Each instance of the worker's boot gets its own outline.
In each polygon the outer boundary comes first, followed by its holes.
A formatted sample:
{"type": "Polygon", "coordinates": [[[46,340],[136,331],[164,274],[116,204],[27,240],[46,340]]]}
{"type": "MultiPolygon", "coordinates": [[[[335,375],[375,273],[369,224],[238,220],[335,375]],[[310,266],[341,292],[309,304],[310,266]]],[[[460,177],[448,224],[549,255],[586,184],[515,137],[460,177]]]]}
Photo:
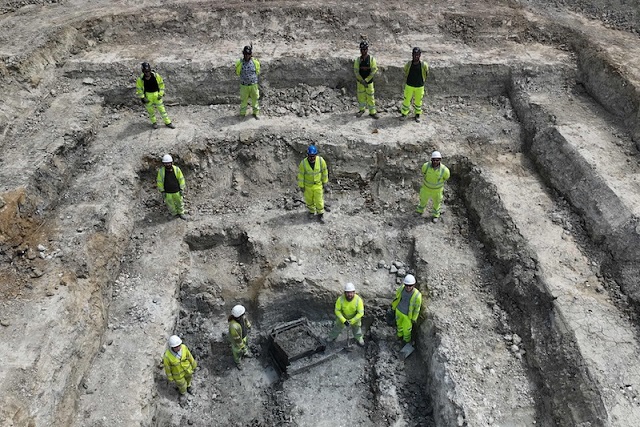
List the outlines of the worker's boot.
{"type": "Polygon", "coordinates": [[[241,363],[239,362],[236,363],[236,368],[241,371],[243,368],[241,363]]]}
{"type": "Polygon", "coordinates": [[[315,213],[309,212],[308,213],[308,218],[312,220],[315,216],[315,213]]]}
{"type": "Polygon", "coordinates": [[[403,115],[405,114],[401,115],[399,119],[402,121],[405,121],[407,119],[407,115],[403,115]]]}
{"type": "Polygon", "coordinates": [[[422,122],[421,121],[420,114],[416,114],[415,117],[415,121],[418,123],[422,122]]]}
{"type": "Polygon", "coordinates": [[[158,124],[156,123],[152,123],[152,128],[154,129],[158,129],[158,124]]]}
{"type": "Polygon", "coordinates": [[[370,114],[370,117],[374,119],[379,119],[379,115],[376,113],[372,113],[374,114],[370,114]]]}
{"type": "Polygon", "coordinates": [[[168,123],[167,122],[166,127],[173,129],[175,129],[175,125],[172,123],[168,123]]]}
{"type": "Polygon", "coordinates": [[[359,111],[355,114],[355,117],[359,118],[363,116],[361,115],[363,115],[365,111],[363,110],[359,111]]]}
{"type": "Polygon", "coordinates": [[[187,389],[187,393],[194,395],[192,394],[194,394],[193,391],[192,387],[188,387],[187,389]]]}
{"type": "Polygon", "coordinates": [[[321,224],[325,224],[326,222],[324,218],[324,214],[319,214],[318,217],[318,219],[321,224]]]}

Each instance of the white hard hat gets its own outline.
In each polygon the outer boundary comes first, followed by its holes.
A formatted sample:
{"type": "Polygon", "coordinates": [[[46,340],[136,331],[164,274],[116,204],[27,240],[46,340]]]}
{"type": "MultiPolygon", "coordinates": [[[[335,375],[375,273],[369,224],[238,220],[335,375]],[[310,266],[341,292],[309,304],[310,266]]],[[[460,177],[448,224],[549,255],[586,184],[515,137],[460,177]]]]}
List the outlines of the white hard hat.
{"type": "Polygon", "coordinates": [[[431,159],[442,159],[441,153],[438,151],[433,151],[431,155],[431,159]]]}
{"type": "Polygon", "coordinates": [[[245,307],[241,305],[237,305],[233,307],[231,312],[232,316],[236,317],[237,318],[241,316],[245,313],[245,307]]]}
{"type": "Polygon", "coordinates": [[[162,157],[162,163],[172,163],[173,161],[172,155],[166,154],[162,157]]]}
{"type": "Polygon", "coordinates": [[[415,285],[416,281],[415,277],[413,275],[409,274],[407,275],[406,275],[403,281],[403,284],[406,285],[415,285]]]}
{"type": "Polygon", "coordinates": [[[182,341],[178,336],[174,335],[168,339],[168,346],[172,348],[180,346],[182,343],[182,341]]]}
{"type": "Polygon", "coordinates": [[[344,290],[346,292],[355,292],[355,287],[353,283],[349,282],[350,283],[346,283],[344,290]]]}

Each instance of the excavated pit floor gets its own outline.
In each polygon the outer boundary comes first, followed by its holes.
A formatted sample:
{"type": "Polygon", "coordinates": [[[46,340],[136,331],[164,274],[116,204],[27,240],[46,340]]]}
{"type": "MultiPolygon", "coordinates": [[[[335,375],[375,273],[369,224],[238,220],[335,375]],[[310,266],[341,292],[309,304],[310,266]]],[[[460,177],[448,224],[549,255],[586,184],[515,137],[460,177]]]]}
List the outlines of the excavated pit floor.
{"type": "MultiPolygon", "coordinates": [[[[13,284],[3,283],[0,321],[8,369],[0,370],[0,381],[6,390],[0,415],[9,426],[226,425],[562,426],[567,425],[634,426],[640,424],[637,323],[638,187],[638,151],[633,141],[638,100],[624,87],[638,83],[622,53],[600,55],[602,42],[634,44],[624,36],[563,15],[555,21],[504,5],[488,13],[483,2],[464,5],[476,11],[462,14],[452,5],[434,7],[434,13],[420,22],[395,4],[365,15],[347,5],[315,6],[274,1],[256,11],[243,4],[220,6],[187,2],[162,9],[167,13],[140,19],[138,5],[123,1],[118,14],[97,4],[69,15],[51,6],[50,25],[30,51],[4,47],[2,75],[9,95],[1,107],[3,208],[3,271],[13,284]],[[275,326],[303,317],[320,340],[332,329],[334,301],[347,281],[354,282],[365,303],[365,347],[346,350],[346,336],[280,374],[268,356],[268,334],[275,326]],[[236,80],[228,68],[242,42],[227,35],[240,19],[250,31],[263,65],[263,121],[236,118],[236,80]],[[150,35],[145,48],[166,52],[146,57],[161,69],[168,86],[167,108],[178,129],[150,130],[145,113],[132,101],[131,84],[137,73],[140,30],[150,35]],[[383,316],[404,273],[416,274],[428,312],[416,335],[416,352],[404,362],[399,356],[400,346],[383,316]],[[298,164],[310,142],[316,143],[330,167],[327,225],[308,220],[294,181],[298,164]],[[423,123],[397,121],[397,108],[407,47],[404,39],[422,45],[432,68],[423,123]],[[353,39],[368,32],[383,70],[375,85],[381,119],[356,118],[351,66],[353,39]],[[414,213],[420,182],[419,168],[436,148],[453,173],[445,193],[443,221],[436,225],[414,213]],[[182,403],[166,381],[159,362],[168,334],[180,334],[199,362],[193,393],[182,403]],[[186,174],[188,222],[170,219],[154,187],[159,157],[169,151],[186,174]],[[226,338],[227,316],[237,302],[245,305],[253,325],[250,348],[255,357],[236,370],[226,338]],[[625,64],[625,73],[610,72],[616,59],[625,64]],[[71,356],[55,335],[75,344],[71,356]]],[[[10,22],[13,28],[36,12],[33,22],[47,22],[46,7],[28,6],[10,22]]],[[[16,37],[16,47],[30,38],[27,31],[16,37]]]]}

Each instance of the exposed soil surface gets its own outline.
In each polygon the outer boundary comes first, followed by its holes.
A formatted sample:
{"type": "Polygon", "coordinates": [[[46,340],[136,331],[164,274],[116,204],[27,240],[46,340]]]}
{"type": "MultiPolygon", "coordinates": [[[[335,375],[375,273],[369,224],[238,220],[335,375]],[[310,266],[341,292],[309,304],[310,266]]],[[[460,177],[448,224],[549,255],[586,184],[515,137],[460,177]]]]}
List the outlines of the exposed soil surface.
{"type": "Polygon", "coordinates": [[[184,1],[0,1],[0,289],[0,426],[62,426],[578,426],[640,426],[640,317],[640,67],[640,11],[637,2],[592,0],[400,2],[184,1]],[[384,319],[396,289],[406,274],[415,274],[426,307],[414,335],[416,350],[405,360],[393,328],[384,319]],[[326,224],[309,218],[296,183],[297,167],[312,142],[329,166],[326,224]],[[421,181],[420,167],[438,149],[450,170],[441,222],[415,213],[421,181]],[[402,68],[416,45],[430,66],[422,121],[398,120],[404,82],[402,68]],[[146,111],[135,97],[135,82],[142,61],[149,61],[166,83],[165,107],[176,129],[151,127],[146,111]],[[232,66],[248,43],[261,63],[261,120],[239,117],[239,84],[232,66]],[[365,301],[364,348],[345,332],[335,342],[325,343],[334,321],[334,302],[349,281],[365,301]],[[381,70],[374,80],[379,119],[358,117],[353,64],[361,39],[367,39],[381,70]],[[170,334],[180,335],[198,361],[191,393],[182,398],[166,378],[160,361],[170,334]],[[172,218],[155,186],[156,173],[166,152],[185,173],[187,220],[172,218]],[[253,325],[249,337],[250,357],[236,370],[227,336],[229,312],[235,304],[243,304],[253,325]],[[278,334],[278,345],[288,356],[309,352],[281,370],[269,350],[273,330],[303,318],[305,326],[278,334]]]}

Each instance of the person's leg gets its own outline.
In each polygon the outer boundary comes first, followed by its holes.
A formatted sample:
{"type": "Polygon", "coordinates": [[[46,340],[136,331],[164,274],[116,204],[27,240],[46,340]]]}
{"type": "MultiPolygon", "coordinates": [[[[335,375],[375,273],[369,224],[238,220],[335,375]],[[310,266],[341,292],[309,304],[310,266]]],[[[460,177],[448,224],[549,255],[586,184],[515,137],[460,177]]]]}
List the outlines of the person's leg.
{"type": "Polygon", "coordinates": [[[165,193],[165,201],[168,208],[170,212],[174,216],[178,214],[178,212],[175,200],[176,196],[180,197],[179,196],[179,193],[165,193]]]}
{"type": "Polygon", "coordinates": [[[404,334],[403,328],[404,326],[404,319],[408,317],[402,313],[398,310],[396,308],[395,312],[396,316],[396,322],[397,330],[396,334],[398,338],[403,338],[404,334]]]}
{"type": "Polygon", "coordinates": [[[358,81],[356,82],[357,90],[357,100],[358,102],[359,112],[364,113],[366,108],[367,97],[366,92],[365,86],[363,85],[358,81]]]}
{"type": "Polygon", "coordinates": [[[257,83],[248,87],[250,87],[250,96],[252,103],[252,113],[254,116],[258,116],[260,108],[259,107],[259,86],[257,83]]]}
{"type": "Polygon", "coordinates": [[[241,363],[241,359],[244,352],[244,346],[239,346],[232,344],[231,349],[232,349],[232,353],[235,364],[238,365],[241,363]]]}
{"type": "Polygon", "coordinates": [[[414,88],[414,105],[416,117],[417,116],[422,114],[422,107],[424,94],[425,90],[424,86],[418,88],[414,88]]]}
{"type": "Polygon", "coordinates": [[[192,380],[193,376],[192,374],[186,373],[185,374],[184,378],[186,382],[186,388],[189,388],[191,385],[192,380]]]}
{"type": "Polygon", "coordinates": [[[407,116],[410,110],[411,100],[413,96],[414,90],[415,88],[412,87],[405,84],[404,88],[404,92],[403,103],[401,108],[401,112],[402,116],[407,116]]]}
{"type": "Polygon", "coordinates": [[[314,190],[313,195],[315,208],[317,213],[322,215],[324,212],[324,207],[323,188],[321,185],[314,187],[314,190]]]}
{"type": "Polygon", "coordinates": [[[183,196],[179,193],[175,193],[174,196],[174,203],[175,209],[178,215],[182,215],[185,213],[184,208],[184,203],[183,196]]]}
{"type": "Polygon", "coordinates": [[[310,214],[315,214],[316,210],[314,202],[314,192],[313,187],[311,187],[305,186],[304,193],[304,200],[310,214]]]}
{"type": "Polygon", "coordinates": [[[336,320],[328,338],[329,341],[334,341],[340,334],[344,328],[344,324],[337,319],[336,320]]]}
{"type": "Polygon", "coordinates": [[[403,314],[402,323],[403,321],[402,330],[403,339],[405,343],[409,343],[411,340],[412,327],[412,323],[409,317],[403,314]]]}
{"type": "Polygon", "coordinates": [[[250,86],[242,85],[240,87],[240,116],[244,117],[246,114],[247,107],[250,91],[250,86]]]}
{"type": "Polygon", "coordinates": [[[438,190],[434,190],[433,195],[433,202],[432,217],[435,218],[439,218],[441,214],[441,202],[443,198],[443,188],[438,190]]]}
{"type": "Polygon", "coordinates": [[[177,387],[180,394],[183,395],[186,393],[188,385],[186,380],[183,376],[183,378],[177,379],[176,378],[175,383],[177,387]]]}
{"type": "Polygon", "coordinates": [[[149,115],[150,120],[152,124],[155,124],[157,120],[156,118],[154,105],[156,101],[157,97],[157,92],[153,92],[155,93],[145,93],[145,96],[147,100],[145,107],[149,115]]]}
{"type": "Polygon", "coordinates": [[[424,211],[428,203],[429,199],[431,196],[430,191],[426,186],[422,185],[420,191],[420,197],[419,204],[416,209],[416,213],[422,214],[424,211]]]}
{"type": "Polygon", "coordinates": [[[356,324],[352,325],[351,326],[353,335],[356,341],[361,341],[363,337],[362,327],[362,323],[360,319],[356,324]]]}
{"type": "Polygon", "coordinates": [[[366,101],[367,107],[369,111],[369,114],[372,115],[376,114],[375,99],[375,95],[374,97],[375,91],[373,82],[367,86],[366,87],[366,101]]]}
{"type": "Polygon", "coordinates": [[[155,106],[160,114],[162,119],[166,126],[167,125],[171,123],[171,122],[170,118],[169,118],[164,106],[163,99],[158,99],[156,98],[155,106]]]}

